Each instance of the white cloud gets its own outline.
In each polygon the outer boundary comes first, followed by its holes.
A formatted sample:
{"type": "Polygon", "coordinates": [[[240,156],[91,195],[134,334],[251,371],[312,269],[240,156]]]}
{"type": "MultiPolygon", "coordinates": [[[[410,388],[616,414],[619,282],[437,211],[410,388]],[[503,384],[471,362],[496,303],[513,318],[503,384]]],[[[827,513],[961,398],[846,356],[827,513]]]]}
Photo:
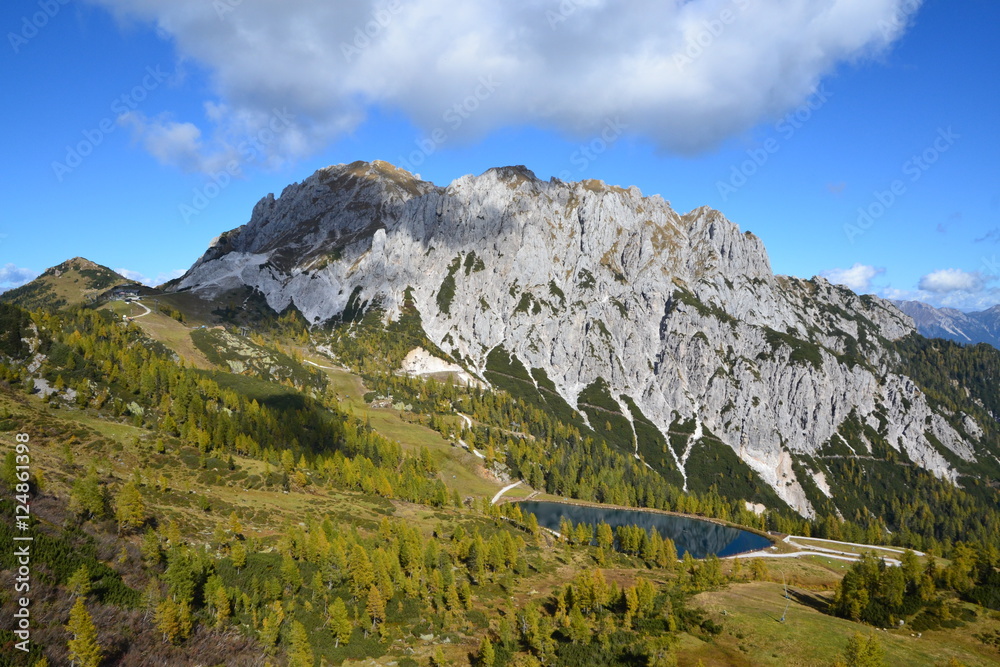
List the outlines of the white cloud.
{"type": "Polygon", "coordinates": [[[180,269],[160,273],[154,278],[150,278],[139,272],[124,268],[116,268],[115,272],[130,280],[141,283],[148,286],[156,286],[178,277],[184,274],[186,270],[180,269]]]}
{"type": "Polygon", "coordinates": [[[937,294],[941,294],[959,291],[971,292],[980,290],[983,286],[985,280],[976,272],[966,272],[959,269],[943,269],[924,275],[919,282],[919,289],[937,294]]]}
{"type": "Polygon", "coordinates": [[[1000,288],[992,285],[998,278],[977,272],[968,272],[957,269],[944,269],[927,274],[920,279],[917,289],[899,289],[888,287],[878,291],[879,296],[893,300],[912,300],[924,302],[936,307],[953,308],[964,311],[981,311],[1000,304],[1000,288]]]}
{"type": "MultiPolygon", "coordinates": [[[[743,0],[635,0],[626,4],[604,0],[483,0],[459,3],[443,0],[367,0],[347,3],[322,0],[89,0],[112,11],[123,20],[147,21],[173,40],[181,58],[191,58],[208,68],[221,105],[206,106],[206,115],[223,137],[260,132],[277,109],[288,107],[300,120],[267,148],[271,156],[295,157],[322,148],[325,143],[356,128],[373,108],[401,111],[427,131],[443,127],[451,138],[473,139],[500,127],[533,124],[585,136],[599,131],[609,118],[619,118],[633,134],[649,138],[661,149],[678,152],[701,152],[766,120],[774,120],[803,102],[838,65],[881,53],[904,33],[921,0],[788,0],[778,3],[743,0]]],[[[151,127],[144,145],[160,159],[199,166],[188,154],[216,155],[191,123],[166,121],[151,127]]]]}
{"type": "Polygon", "coordinates": [[[189,172],[210,172],[219,168],[226,160],[225,150],[221,153],[208,151],[203,143],[201,130],[191,122],[175,122],[165,115],[149,118],[140,112],[133,111],[118,117],[118,124],[132,129],[135,140],[141,142],[144,148],[161,163],[177,167],[189,172]]]}
{"type": "Polygon", "coordinates": [[[870,291],[872,279],[885,273],[885,269],[859,263],[855,263],[852,267],[845,269],[837,268],[822,272],[821,276],[836,284],[843,285],[858,293],[866,293],[870,291]]]}
{"type": "Polygon", "coordinates": [[[36,271],[26,268],[18,267],[12,263],[8,263],[0,267],[0,291],[4,291],[18,287],[31,281],[40,274],[36,271]]]}

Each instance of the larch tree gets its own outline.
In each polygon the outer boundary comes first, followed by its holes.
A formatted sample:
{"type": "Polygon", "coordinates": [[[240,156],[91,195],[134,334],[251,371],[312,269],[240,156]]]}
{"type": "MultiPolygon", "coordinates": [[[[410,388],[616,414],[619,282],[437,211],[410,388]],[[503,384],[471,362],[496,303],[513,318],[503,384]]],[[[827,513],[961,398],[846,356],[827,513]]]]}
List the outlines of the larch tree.
{"type": "Polygon", "coordinates": [[[314,667],[315,659],[313,651],[308,638],[308,634],[303,624],[298,621],[294,621],[291,626],[289,637],[290,644],[288,654],[288,661],[289,667],[314,667]]]}
{"type": "Polygon", "coordinates": [[[139,528],[145,524],[148,518],[148,514],[145,502],[136,484],[130,481],[122,487],[115,500],[115,516],[119,526],[119,531],[128,533],[139,528]]]}
{"type": "Polygon", "coordinates": [[[342,598],[337,597],[329,608],[329,619],[328,623],[335,642],[335,647],[338,647],[342,643],[346,645],[349,641],[353,629],[346,606],[342,598]]]}
{"type": "Polygon", "coordinates": [[[69,579],[66,584],[67,588],[71,594],[77,597],[85,599],[91,589],[91,576],[89,570],[85,564],[79,567],[69,579]]]}
{"type": "Polygon", "coordinates": [[[385,621],[386,613],[385,602],[377,586],[372,585],[369,589],[366,606],[366,612],[372,620],[372,630],[376,629],[378,625],[385,621]]]}
{"type": "Polygon", "coordinates": [[[246,566],[247,560],[247,550],[242,541],[236,540],[232,546],[230,552],[230,557],[233,565],[239,573],[242,568],[246,566]]]}
{"type": "Polygon", "coordinates": [[[101,661],[101,649],[97,639],[97,631],[81,597],[77,599],[70,613],[69,621],[66,628],[71,637],[68,643],[69,655],[73,667],[98,667],[101,661]]]}

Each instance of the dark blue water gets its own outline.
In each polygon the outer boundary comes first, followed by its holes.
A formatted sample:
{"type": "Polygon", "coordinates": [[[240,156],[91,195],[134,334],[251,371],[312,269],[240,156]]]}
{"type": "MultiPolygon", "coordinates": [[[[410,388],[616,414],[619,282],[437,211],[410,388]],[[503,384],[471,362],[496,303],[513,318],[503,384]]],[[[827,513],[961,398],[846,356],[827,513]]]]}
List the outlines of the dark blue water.
{"type": "Polygon", "coordinates": [[[648,533],[655,527],[662,537],[673,539],[680,557],[689,552],[696,558],[704,558],[711,554],[723,557],[768,548],[772,542],[758,534],[708,521],[648,511],[631,510],[548,502],[527,501],[519,503],[522,511],[534,513],[540,526],[559,532],[562,517],[568,518],[575,525],[580,523],[596,525],[602,522],[607,523],[612,529],[629,525],[643,527],[648,533]]]}

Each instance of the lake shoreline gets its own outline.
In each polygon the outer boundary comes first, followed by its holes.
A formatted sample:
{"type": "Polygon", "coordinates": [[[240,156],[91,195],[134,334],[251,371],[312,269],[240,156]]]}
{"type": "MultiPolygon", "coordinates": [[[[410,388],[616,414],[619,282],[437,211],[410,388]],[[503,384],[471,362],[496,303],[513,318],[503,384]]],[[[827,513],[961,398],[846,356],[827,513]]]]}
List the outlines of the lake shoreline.
{"type": "Polygon", "coordinates": [[[645,507],[632,507],[573,499],[559,500],[515,498],[501,498],[498,504],[509,503],[524,503],[528,502],[547,503],[577,507],[586,507],[609,510],[642,512],[659,515],[675,517],[695,521],[709,523],[750,533],[765,539],[771,544],[764,549],[753,549],[719,557],[720,558],[734,558],[743,554],[758,552],[776,546],[780,540],[780,536],[772,535],[758,529],[742,525],[716,518],[645,507]]]}

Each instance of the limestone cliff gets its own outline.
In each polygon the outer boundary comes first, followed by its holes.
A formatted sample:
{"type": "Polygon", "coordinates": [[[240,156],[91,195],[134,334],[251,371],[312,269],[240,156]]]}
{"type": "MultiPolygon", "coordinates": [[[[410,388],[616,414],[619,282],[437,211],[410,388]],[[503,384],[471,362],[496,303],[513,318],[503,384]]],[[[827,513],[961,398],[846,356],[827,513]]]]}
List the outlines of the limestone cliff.
{"type": "MultiPolygon", "coordinates": [[[[948,460],[975,458],[972,426],[959,434],[928,402],[911,379],[897,374],[887,343],[913,332],[913,321],[888,302],[858,295],[818,278],[808,281],[773,274],[762,240],[706,207],[680,215],[662,198],[598,182],[541,181],[523,166],[494,169],[439,187],[380,161],[330,167],[257,203],[249,223],[219,237],[176,286],[212,298],[243,284],[260,290],[275,311],[294,304],[311,323],[323,323],[339,315],[353,298],[383,307],[387,318],[397,317],[408,287],[429,338],[482,378],[489,352],[500,345],[529,368],[542,368],[571,407],[584,389],[603,378],[616,401],[626,396],[665,434],[678,421],[696,419],[698,434],[709,431],[731,447],[784,501],[807,516],[813,511],[792,463],[800,456],[819,456],[849,417],[877,429],[891,446],[943,478],[956,476],[948,460]]],[[[683,474],[684,452],[670,452],[683,474]]]]}

